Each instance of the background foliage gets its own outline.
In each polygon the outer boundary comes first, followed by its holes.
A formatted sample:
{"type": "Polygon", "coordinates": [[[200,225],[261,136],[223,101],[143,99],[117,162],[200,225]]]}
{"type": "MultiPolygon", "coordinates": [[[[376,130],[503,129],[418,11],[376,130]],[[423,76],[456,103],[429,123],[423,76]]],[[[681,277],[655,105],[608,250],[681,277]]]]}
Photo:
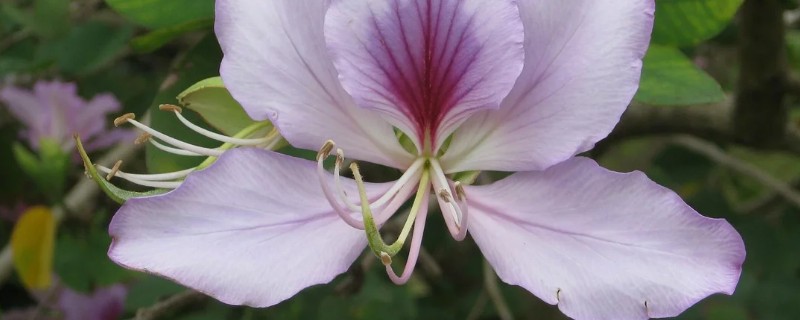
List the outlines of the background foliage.
{"type": "MultiPolygon", "coordinates": [[[[108,91],[123,103],[122,113],[131,112],[141,115],[163,103],[177,103],[176,96],[197,81],[217,75],[221,54],[213,34],[213,0],[4,0],[0,5],[0,85],[28,86],[39,79],[59,79],[76,82],[83,98],[108,91]]],[[[589,154],[610,169],[621,171],[642,170],[654,180],[678,192],[691,205],[705,215],[728,219],[743,236],[749,253],[739,286],[734,296],[714,296],[698,304],[678,318],[690,320],[800,319],[800,210],[758,179],[665,135],[626,135],[621,131],[589,154]]],[[[494,319],[502,317],[491,296],[481,256],[472,240],[456,243],[444,231],[442,219],[430,219],[424,244],[427,254],[408,286],[395,286],[385,277],[382,265],[367,257],[329,285],[313,287],[274,308],[262,309],[232,307],[205,299],[166,317],[172,319],[494,319]]],[[[656,22],[650,49],[644,60],[642,81],[633,105],[663,114],[732,103],[740,76],[742,34],[737,16],[743,0],[657,0],[656,22]]],[[[51,273],[69,289],[88,294],[98,288],[122,283],[128,289],[123,317],[131,317],[139,309],[186,290],[166,280],[120,268],[108,260],[105,254],[110,241],[105,228],[118,205],[99,194],[78,212],[67,212],[56,231],[54,249],[42,244],[31,250],[54,250],[51,273]]],[[[5,208],[0,227],[0,244],[9,246],[16,221],[15,208],[20,203],[28,205],[55,205],[53,186],[40,182],[64,180],[66,190],[85,179],[76,161],[65,175],[51,170],[37,176],[37,159],[30,150],[15,151],[31,157],[15,156],[14,147],[21,125],[0,107],[0,207],[5,208]]],[[[725,154],[784,184],[800,185],[800,158],[796,147],[761,149],[761,143],[745,143],[726,136],[713,141],[725,154]]],[[[789,122],[800,120],[799,95],[790,82],[800,65],[800,14],[793,0],[778,1],[785,28],[778,57],[786,57],[787,85],[781,88],[789,122]]],[[[499,283],[499,289],[515,319],[564,319],[560,312],[520,288],[499,283]]],[[[31,275],[14,272],[0,284],[0,311],[34,307],[38,301],[28,290],[31,275]]],[[[198,164],[148,148],[126,165],[130,171],[166,172],[198,164]]],[[[166,113],[150,112],[152,126],[198,145],[208,145],[166,113]]],[[[373,175],[397,176],[393,170],[373,168],[373,175]]],[[[312,155],[288,147],[281,151],[307,157],[312,155]]],[[[43,227],[27,233],[47,232],[43,227]]]]}

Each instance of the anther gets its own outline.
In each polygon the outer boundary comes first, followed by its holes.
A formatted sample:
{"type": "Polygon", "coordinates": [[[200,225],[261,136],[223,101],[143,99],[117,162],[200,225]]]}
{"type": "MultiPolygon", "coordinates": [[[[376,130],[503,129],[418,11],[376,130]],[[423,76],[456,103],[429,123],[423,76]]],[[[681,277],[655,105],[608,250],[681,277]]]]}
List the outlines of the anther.
{"type": "Polygon", "coordinates": [[[439,194],[439,198],[440,196],[446,203],[450,203],[452,201],[452,197],[450,193],[450,192],[445,189],[441,189],[438,194],[439,194]]]}
{"type": "Polygon", "coordinates": [[[133,142],[137,145],[140,145],[147,142],[151,137],[152,139],[152,135],[148,133],[143,133],[143,134],[136,138],[137,139],[133,142]]]}
{"type": "Polygon", "coordinates": [[[387,253],[385,252],[381,252],[380,255],[381,262],[382,262],[384,266],[388,266],[391,265],[392,261],[392,260],[391,256],[387,253]]]}
{"type": "Polygon", "coordinates": [[[182,108],[178,106],[171,104],[160,104],[159,106],[159,110],[164,111],[173,112],[175,111],[180,113],[182,112],[182,108]]]}
{"type": "Polygon", "coordinates": [[[343,150],[341,149],[337,149],[337,153],[335,165],[337,166],[341,166],[343,163],[344,159],[343,150]]]}
{"type": "Polygon", "coordinates": [[[330,153],[335,146],[335,143],[331,140],[327,140],[324,144],[319,151],[316,157],[316,160],[319,161],[322,159],[327,158],[330,154],[330,153]]]}
{"type": "Polygon", "coordinates": [[[122,160],[118,160],[114,165],[109,173],[107,174],[106,179],[108,181],[110,181],[117,173],[122,163],[122,160]]]}
{"type": "Polygon", "coordinates": [[[135,119],[135,114],[131,113],[128,113],[114,119],[113,123],[115,127],[117,127],[123,124],[128,122],[128,120],[135,119]]]}
{"type": "Polygon", "coordinates": [[[463,186],[460,181],[456,181],[454,184],[455,192],[457,197],[459,201],[464,201],[466,198],[466,194],[464,190],[463,186]]]}
{"type": "Polygon", "coordinates": [[[556,294],[557,302],[560,302],[560,294],[562,290],[559,288],[558,287],[556,294]]]}

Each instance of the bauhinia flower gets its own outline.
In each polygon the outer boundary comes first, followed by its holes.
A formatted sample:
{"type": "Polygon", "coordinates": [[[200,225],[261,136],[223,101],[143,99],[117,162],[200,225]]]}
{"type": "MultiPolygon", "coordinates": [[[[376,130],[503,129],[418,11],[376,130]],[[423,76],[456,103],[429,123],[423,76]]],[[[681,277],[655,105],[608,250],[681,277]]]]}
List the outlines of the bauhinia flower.
{"type": "Polygon", "coordinates": [[[306,287],[327,282],[346,270],[367,246],[385,263],[389,278],[400,284],[409,279],[419,252],[430,197],[435,197],[451,235],[458,241],[470,234],[502,281],[522,287],[576,319],[640,319],[675,316],[704,297],[717,292],[732,294],[738,281],[745,253],[741,237],[726,221],[702,217],[673,192],[649,180],[643,173],[614,173],[577,154],[588,150],[611,131],[635,93],[653,22],[653,0],[558,1],[536,0],[272,0],[217,0],[215,30],[224,54],[220,73],[228,89],[254,120],[270,120],[290,143],[299,148],[320,149],[316,163],[252,147],[227,151],[212,166],[189,175],[178,188],[167,194],[128,200],[114,217],[109,230],[114,240],[108,256],[123,266],[161,275],[210,295],[225,303],[264,307],[281,302],[306,287]],[[346,152],[352,158],[401,169],[405,173],[394,183],[365,183],[356,165],[350,165],[356,180],[339,176],[346,152]],[[407,199],[413,199],[410,214],[396,243],[383,243],[378,230],[407,199]],[[509,177],[489,185],[471,186],[453,179],[458,174],[482,170],[519,171],[509,177]],[[402,274],[396,275],[391,267],[392,258],[405,246],[410,235],[409,256],[402,274]],[[325,172],[322,161],[335,151],[334,173],[325,172]]]}
{"type": "Polygon", "coordinates": [[[0,89],[0,101],[4,103],[11,114],[24,124],[25,128],[21,133],[22,138],[26,139],[32,148],[38,149],[41,139],[48,139],[60,145],[63,151],[72,151],[74,147],[73,135],[78,134],[84,138],[87,150],[96,150],[105,148],[114,144],[125,138],[132,137],[132,133],[126,130],[106,130],[106,117],[108,113],[120,111],[121,107],[119,102],[110,94],[100,94],[87,101],[77,95],[77,86],[73,83],[66,83],[57,81],[40,81],[35,84],[32,91],[10,86],[0,89]]]}

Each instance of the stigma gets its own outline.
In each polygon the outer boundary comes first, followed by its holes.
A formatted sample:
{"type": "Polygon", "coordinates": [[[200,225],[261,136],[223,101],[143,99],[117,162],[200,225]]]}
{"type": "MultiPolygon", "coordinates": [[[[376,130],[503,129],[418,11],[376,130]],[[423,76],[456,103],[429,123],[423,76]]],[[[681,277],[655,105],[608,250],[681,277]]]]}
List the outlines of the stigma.
{"type": "Polygon", "coordinates": [[[199,146],[186,142],[154,129],[136,120],[135,115],[131,113],[125,114],[112,121],[116,127],[126,124],[130,124],[143,132],[133,143],[138,144],[144,144],[148,143],[165,152],[176,155],[188,157],[202,157],[206,158],[201,164],[195,167],[177,171],[157,174],[137,174],[125,172],[120,169],[122,161],[117,161],[112,168],[96,165],[99,171],[107,174],[106,178],[109,182],[112,178],[116,177],[138,185],[152,188],[173,189],[181,185],[186,176],[195,171],[203,169],[212,163],[227,150],[242,147],[255,147],[273,150],[278,146],[282,139],[275,128],[267,121],[252,123],[233,136],[228,136],[211,131],[194,124],[182,115],[182,108],[169,104],[163,104],[158,107],[161,111],[173,113],[182,124],[197,134],[221,143],[217,148],[210,148],[199,146]]]}
{"type": "Polygon", "coordinates": [[[351,162],[348,167],[352,173],[358,187],[358,197],[353,200],[347,193],[341,181],[341,174],[346,161],[343,149],[337,149],[334,142],[329,140],[323,144],[316,156],[318,177],[322,191],[331,207],[345,223],[354,228],[364,230],[371,251],[385,265],[388,276],[394,283],[401,284],[409,280],[419,255],[431,194],[435,195],[449,232],[456,240],[461,241],[466,237],[468,218],[467,196],[461,182],[449,179],[437,159],[429,156],[418,157],[392,186],[380,196],[371,196],[367,194],[363,179],[357,163],[351,162]],[[412,198],[414,193],[413,200],[400,233],[394,242],[386,243],[379,230],[396,212],[405,202],[412,198]],[[401,275],[397,275],[392,267],[392,258],[400,252],[413,230],[408,259],[401,275]],[[327,172],[324,162],[332,153],[335,148],[336,152],[332,175],[327,172]]]}

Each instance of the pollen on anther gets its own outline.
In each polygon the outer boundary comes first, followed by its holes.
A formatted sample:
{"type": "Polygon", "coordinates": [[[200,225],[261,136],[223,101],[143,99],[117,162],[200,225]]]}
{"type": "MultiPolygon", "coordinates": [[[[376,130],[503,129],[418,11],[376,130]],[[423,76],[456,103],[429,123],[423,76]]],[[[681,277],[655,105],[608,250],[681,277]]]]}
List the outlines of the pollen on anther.
{"type": "Polygon", "coordinates": [[[163,104],[159,105],[159,110],[163,111],[167,111],[171,112],[176,111],[180,113],[182,112],[182,108],[178,106],[171,104],[163,104]]]}
{"type": "Polygon", "coordinates": [[[341,149],[337,149],[336,163],[334,164],[337,166],[341,166],[343,163],[344,159],[343,150],[341,149]]]}
{"type": "Polygon", "coordinates": [[[383,266],[387,266],[391,265],[392,261],[392,260],[391,256],[387,253],[385,252],[381,252],[380,255],[381,262],[385,265],[383,266]]]}
{"type": "Polygon", "coordinates": [[[114,119],[113,123],[115,127],[117,127],[127,122],[128,120],[135,119],[135,114],[131,113],[128,113],[114,119]]]}
{"type": "Polygon", "coordinates": [[[446,203],[449,203],[453,200],[452,199],[450,192],[445,189],[441,189],[438,194],[446,203]]]}
{"type": "Polygon", "coordinates": [[[109,181],[117,174],[122,163],[122,160],[118,160],[114,165],[111,170],[106,177],[106,180],[109,181]]]}
{"type": "Polygon", "coordinates": [[[335,143],[331,140],[327,140],[329,141],[326,141],[318,152],[316,159],[318,161],[321,159],[327,158],[330,154],[330,153],[335,146],[335,143]]]}
{"type": "Polygon", "coordinates": [[[151,137],[152,139],[152,135],[148,133],[143,133],[143,134],[136,138],[137,139],[133,142],[137,145],[140,145],[147,142],[151,137]]]}
{"type": "Polygon", "coordinates": [[[463,186],[460,181],[456,181],[454,185],[456,195],[460,201],[464,201],[466,198],[466,194],[464,190],[463,186]]]}

